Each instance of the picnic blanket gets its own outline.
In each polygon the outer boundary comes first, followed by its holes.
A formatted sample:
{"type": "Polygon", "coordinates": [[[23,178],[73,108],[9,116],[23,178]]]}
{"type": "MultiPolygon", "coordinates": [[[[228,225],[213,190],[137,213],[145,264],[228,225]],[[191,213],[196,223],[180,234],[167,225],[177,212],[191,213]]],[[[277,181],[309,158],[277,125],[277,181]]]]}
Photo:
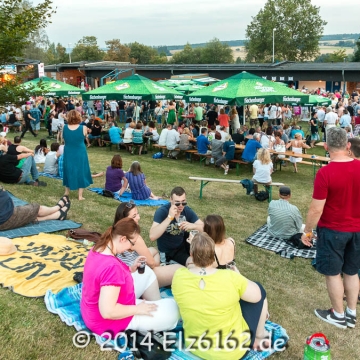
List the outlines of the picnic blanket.
{"type": "Polygon", "coordinates": [[[55,179],[59,180],[63,180],[61,179],[63,178],[57,175],[50,174],[42,172],[39,172],[39,176],[41,176],[55,179]]]}
{"type": "Polygon", "coordinates": [[[67,240],[64,236],[41,233],[35,236],[11,239],[17,248],[17,252],[13,254],[0,257],[0,284],[18,294],[28,297],[37,297],[44,296],[46,291],[50,289],[53,293],[56,293],[65,287],[76,284],[73,278],[75,272],[82,271],[88,251],[84,246],[67,240]]]}
{"type": "MultiPolygon", "coordinates": [[[[136,205],[139,206],[160,206],[164,205],[168,203],[168,200],[161,199],[159,200],[145,199],[147,200],[133,200],[136,205]]],[[[125,192],[120,196],[116,193],[114,193],[114,199],[119,201],[122,202],[127,202],[131,200],[132,198],[131,193],[125,192]]],[[[93,187],[91,188],[87,188],[87,190],[94,192],[100,195],[102,195],[102,193],[104,189],[102,188],[97,188],[93,187]]]]}
{"type": "Polygon", "coordinates": [[[301,257],[309,259],[312,259],[316,257],[316,250],[310,249],[311,250],[302,249],[298,249],[289,244],[283,239],[278,238],[273,236],[268,233],[267,228],[267,223],[257,230],[244,241],[258,247],[275,252],[276,253],[285,258],[291,259],[295,257],[301,257]]]}
{"type": "MultiPolygon", "coordinates": [[[[25,226],[19,228],[8,230],[0,231],[0,236],[10,238],[24,237],[29,236],[36,235],[40,233],[50,233],[65,230],[79,228],[83,224],[68,220],[61,221],[57,220],[48,220],[35,223],[31,223],[25,226]]],[[[13,201],[15,206],[22,206],[28,203],[16,197],[12,193],[8,192],[13,201]]]]}
{"type": "MultiPolygon", "coordinates": [[[[82,287],[82,283],[71,287],[65,288],[55,295],[51,290],[47,291],[44,298],[45,304],[49,312],[53,313],[59,316],[61,320],[69,326],[74,326],[79,334],[80,330],[85,337],[90,343],[90,337],[91,331],[87,329],[80,312],[80,303],[82,287]]],[[[270,333],[271,331],[273,343],[278,339],[283,339],[283,343],[285,346],[289,339],[285,329],[278,325],[267,320],[265,327],[270,333]]],[[[175,360],[196,360],[201,359],[196,356],[184,350],[177,348],[168,359],[175,360]]],[[[245,359],[248,360],[261,360],[266,358],[276,351],[272,349],[268,351],[260,352],[251,350],[245,359]]],[[[117,350],[125,344],[125,339],[120,339],[123,340],[120,345],[118,340],[116,344],[112,341],[107,342],[108,346],[113,349],[117,350]]],[[[161,289],[161,298],[172,297],[171,289],[161,289]]],[[[95,335],[96,342],[101,346],[106,341],[99,336],[95,335]]],[[[173,330],[174,332],[182,330],[182,322],[179,321],[177,328],[173,330]]],[[[130,352],[127,350],[121,353],[124,356],[119,359],[126,359],[130,352]]]]}

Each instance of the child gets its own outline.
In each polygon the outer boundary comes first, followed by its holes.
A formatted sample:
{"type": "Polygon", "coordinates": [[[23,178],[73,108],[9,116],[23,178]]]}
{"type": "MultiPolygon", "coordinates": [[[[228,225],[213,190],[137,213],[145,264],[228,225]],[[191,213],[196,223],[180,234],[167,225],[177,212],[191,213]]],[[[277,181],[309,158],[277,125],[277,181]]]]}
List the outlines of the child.
{"type": "Polygon", "coordinates": [[[43,164],[45,163],[46,155],[49,151],[49,148],[48,150],[46,139],[41,139],[40,142],[40,144],[36,146],[35,151],[34,160],[36,164],[43,164]]]}
{"type": "Polygon", "coordinates": [[[253,166],[253,176],[252,180],[254,183],[254,193],[256,194],[258,191],[258,183],[265,184],[271,184],[272,180],[271,175],[273,171],[273,163],[272,163],[269,150],[264,148],[260,148],[257,153],[257,160],[254,161],[253,166]]]}
{"type": "Polygon", "coordinates": [[[58,158],[61,154],[58,152],[60,145],[59,143],[52,143],[51,146],[50,151],[46,156],[45,162],[44,169],[43,168],[44,173],[55,175],[58,175],[58,158]]]}
{"type": "Polygon", "coordinates": [[[227,164],[228,161],[234,159],[235,151],[235,144],[232,140],[231,135],[227,134],[225,138],[225,141],[223,145],[223,152],[222,157],[217,160],[216,163],[217,166],[221,166],[224,170],[224,175],[228,174],[229,167],[227,164]]]}
{"type": "Polygon", "coordinates": [[[146,184],[145,176],[143,173],[139,162],[136,161],[131,164],[130,170],[125,174],[125,180],[122,187],[119,192],[120,197],[126,190],[128,183],[132,194],[132,200],[145,200],[147,199],[158,200],[162,197],[158,197],[153,194],[150,189],[146,184]]]}

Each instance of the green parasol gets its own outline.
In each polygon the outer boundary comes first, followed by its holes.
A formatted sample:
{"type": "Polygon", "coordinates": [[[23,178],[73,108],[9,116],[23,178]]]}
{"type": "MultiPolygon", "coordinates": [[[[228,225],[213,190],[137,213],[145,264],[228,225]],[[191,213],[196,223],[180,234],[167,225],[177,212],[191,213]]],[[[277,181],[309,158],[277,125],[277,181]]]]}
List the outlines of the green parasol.
{"type": "Polygon", "coordinates": [[[169,87],[173,87],[171,88],[178,86],[178,84],[171,82],[167,80],[158,80],[157,82],[162,85],[169,87]]]}
{"type": "Polygon", "coordinates": [[[182,99],[184,95],[174,90],[137,74],[135,74],[130,76],[85,93],[82,96],[84,100],[122,100],[139,101],[144,100],[149,101],[149,100],[182,99]]]}
{"type": "Polygon", "coordinates": [[[36,79],[26,82],[20,86],[27,88],[32,88],[31,91],[36,94],[48,96],[69,96],[80,95],[86,91],[78,88],[69,84],[47,77],[41,77],[36,79]]]}
{"type": "Polygon", "coordinates": [[[302,104],[304,106],[327,106],[331,105],[331,99],[322,96],[316,95],[310,95],[309,97],[309,101],[305,103],[299,103],[302,104]]]}
{"type": "Polygon", "coordinates": [[[197,91],[186,97],[188,102],[199,103],[205,103],[227,105],[246,105],[272,103],[297,103],[309,101],[309,95],[297,91],[286,87],[244,71],[221,81],[197,91]]]}
{"type": "Polygon", "coordinates": [[[203,88],[204,88],[204,86],[198,85],[182,85],[174,88],[175,90],[186,93],[191,93],[199,90],[203,88]]]}

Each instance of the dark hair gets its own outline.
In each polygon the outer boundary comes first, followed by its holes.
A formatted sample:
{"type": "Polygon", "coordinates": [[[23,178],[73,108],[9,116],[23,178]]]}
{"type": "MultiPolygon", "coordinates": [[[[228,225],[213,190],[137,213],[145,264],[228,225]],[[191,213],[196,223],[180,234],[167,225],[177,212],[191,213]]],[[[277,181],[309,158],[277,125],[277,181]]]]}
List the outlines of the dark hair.
{"type": "Polygon", "coordinates": [[[190,248],[190,253],[192,257],[194,265],[201,267],[207,267],[213,264],[215,257],[215,244],[213,240],[209,235],[204,232],[202,232],[195,235],[191,243],[190,248]]]}
{"type": "Polygon", "coordinates": [[[275,131],[274,136],[276,137],[280,137],[281,139],[282,136],[280,131],[275,131]]]}
{"type": "Polygon", "coordinates": [[[173,195],[182,196],[184,193],[185,195],[185,190],[181,187],[176,187],[172,189],[170,196],[171,199],[173,195]]]}
{"type": "Polygon", "coordinates": [[[129,172],[133,173],[134,176],[136,176],[140,174],[141,173],[142,173],[141,167],[139,162],[137,161],[135,161],[131,164],[129,172]]]}
{"type": "Polygon", "coordinates": [[[207,128],[203,127],[202,129],[201,127],[201,134],[203,134],[207,132],[207,128]]]}
{"type": "Polygon", "coordinates": [[[251,135],[255,134],[255,132],[256,132],[254,128],[250,128],[249,133],[251,135]]]}
{"type": "Polygon", "coordinates": [[[216,126],[214,125],[213,125],[209,128],[213,131],[216,130],[216,126]]]}
{"type": "Polygon", "coordinates": [[[143,123],[142,122],[138,122],[135,127],[138,131],[139,130],[143,128],[143,123]]]}
{"type": "Polygon", "coordinates": [[[40,142],[40,144],[35,147],[35,153],[36,153],[41,149],[47,148],[47,144],[46,139],[41,139],[40,142]]]}
{"type": "Polygon", "coordinates": [[[58,150],[60,146],[60,144],[56,142],[52,143],[50,148],[52,152],[53,151],[58,151],[58,150]]]}
{"type": "Polygon", "coordinates": [[[132,240],[135,234],[140,234],[140,228],[138,224],[131,218],[124,218],[119,221],[114,225],[109,227],[101,236],[100,240],[96,242],[93,248],[93,252],[98,250],[103,251],[108,244],[112,239],[114,237],[119,235],[124,236],[132,240]]]}
{"type": "Polygon", "coordinates": [[[19,144],[21,141],[21,137],[19,136],[15,136],[14,138],[14,142],[15,144],[19,144]]]}
{"type": "Polygon", "coordinates": [[[216,131],[215,134],[215,139],[220,140],[221,140],[221,136],[220,132],[216,131]]]}
{"type": "Polygon", "coordinates": [[[115,154],[117,155],[114,155],[111,161],[111,167],[114,168],[119,168],[121,169],[123,164],[122,161],[122,159],[120,155],[119,154],[115,154]]]}
{"type": "Polygon", "coordinates": [[[136,207],[135,203],[126,202],[122,202],[118,207],[116,211],[114,220],[113,225],[114,225],[119,221],[123,219],[128,217],[131,210],[136,207]]]}
{"type": "Polygon", "coordinates": [[[99,120],[94,120],[94,125],[96,126],[100,126],[100,124],[99,120]]]}
{"type": "Polygon", "coordinates": [[[348,139],[348,143],[349,141],[351,145],[350,150],[355,158],[360,159],[360,139],[358,138],[352,138],[348,139]]]}
{"type": "Polygon", "coordinates": [[[68,113],[68,115],[67,119],[68,125],[73,125],[80,124],[82,120],[81,115],[78,111],[74,110],[70,110],[68,113]]]}
{"type": "Polygon", "coordinates": [[[270,125],[266,130],[266,135],[272,135],[273,131],[272,127],[270,125]]]}
{"type": "Polygon", "coordinates": [[[154,121],[150,121],[149,123],[149,127],[151,128],[155,128],[155,124],[154,121]]]}
{"type": "Polygon", "coordinates": [[[225,225],[223,219],[220,215],[208,215],[204,220],[204,232],[208,234],[214,241],[217,244],[222,242],[225,237],[225,225]]]}

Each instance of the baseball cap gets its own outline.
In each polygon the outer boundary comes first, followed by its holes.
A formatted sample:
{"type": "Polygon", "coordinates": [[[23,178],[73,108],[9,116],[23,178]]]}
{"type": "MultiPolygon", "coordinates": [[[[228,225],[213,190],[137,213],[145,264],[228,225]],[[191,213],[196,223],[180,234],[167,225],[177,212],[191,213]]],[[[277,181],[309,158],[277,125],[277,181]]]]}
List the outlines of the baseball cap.
{"type": "Polygon", "coordinates": [[[285,186],[281,186],[279,189],[279,194],[285,196],[287,196],[291,194],[291,189],[289,187],[285,186]]]}

